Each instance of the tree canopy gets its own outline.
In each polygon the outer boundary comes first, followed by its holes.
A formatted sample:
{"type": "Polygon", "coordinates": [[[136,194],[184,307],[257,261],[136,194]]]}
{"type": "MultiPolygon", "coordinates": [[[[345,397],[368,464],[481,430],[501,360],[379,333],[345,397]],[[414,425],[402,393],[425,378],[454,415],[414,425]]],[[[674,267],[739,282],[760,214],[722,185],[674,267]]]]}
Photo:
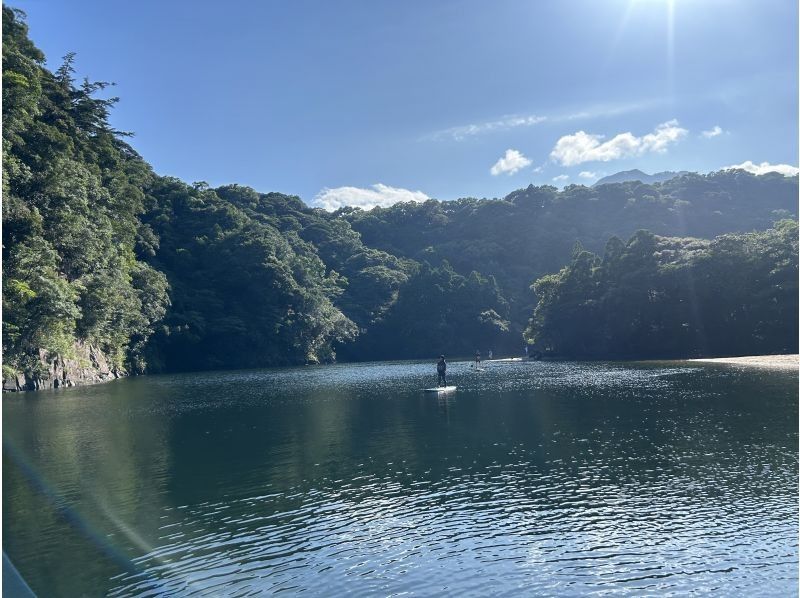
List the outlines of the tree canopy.
{"type": "Polygon", "coordinates": [[[72,54],[54,74],[44,68],[44,55],[27,39],[27,28],[18,11],[3,7],[3,305],[4,311],[3,344],[6,363],[24,369],[36,369],[41,349],[51,353],[69,354],[75,341],[82,338],[100,347],[118,368],[144,369],[143,349],[156,323],[164,317],[169,303],[166,276],[135,256],[135,247],[141,232],[146,188],[155,178],[150,168],[108,123],[108,114],[116,99],[96,97],[108,84],[87,82],[76,85],[73,79],[72,54]]]}
{"type": "Polygon", "coordinates": [[[577,246],[569,264],[556,273],[539,278],[533,287],[539,300],[526,332],[527,338],[545,351],[568,358],[640,358],[783,353],[793,353],[798,351],[798,227],[796,222],[784,219],[767,231],[724,235],[709,241],[696,239],[659,237],[647,231],[638,231],[626,244],[616,237],[609,239],[602,258],[577,246]]]}

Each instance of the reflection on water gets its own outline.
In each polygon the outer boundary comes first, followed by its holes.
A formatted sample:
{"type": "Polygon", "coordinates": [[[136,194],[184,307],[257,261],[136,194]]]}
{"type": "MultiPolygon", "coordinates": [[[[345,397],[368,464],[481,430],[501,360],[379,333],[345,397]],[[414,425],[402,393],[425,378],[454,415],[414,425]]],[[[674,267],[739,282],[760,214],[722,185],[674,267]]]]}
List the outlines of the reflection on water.
{"type": "Polygon", "coordinates": [[[280,590],[309,590],[314,594],[530,594],[647,593],[704,591],[738,595],[791,594],[797,589],[797,375],[672,362],[641,364],[537,363],[489,363],[485,372],[471,372],[466,363],[452,364],[448,372],[459,389],[441,399],[419,392],[436,381],[433,364],[391,363],[143,377],[91,387],[3,397],[4,456],[3,501],[4,548],[33,588],[42,595],[247,595],[280,590]]]}

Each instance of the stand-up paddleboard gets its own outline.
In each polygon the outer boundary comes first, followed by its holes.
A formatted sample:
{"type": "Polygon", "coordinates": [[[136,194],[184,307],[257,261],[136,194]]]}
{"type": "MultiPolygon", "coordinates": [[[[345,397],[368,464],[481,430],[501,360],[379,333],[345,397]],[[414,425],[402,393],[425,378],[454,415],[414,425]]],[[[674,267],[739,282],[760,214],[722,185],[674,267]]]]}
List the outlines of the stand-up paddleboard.
{"type": "Polygon", "coordinates": [[[439,387],[422,389],[427,393],[445,393],[455,391],[457,387],[455,386],[448,386],[444,387],[439,387]]]}

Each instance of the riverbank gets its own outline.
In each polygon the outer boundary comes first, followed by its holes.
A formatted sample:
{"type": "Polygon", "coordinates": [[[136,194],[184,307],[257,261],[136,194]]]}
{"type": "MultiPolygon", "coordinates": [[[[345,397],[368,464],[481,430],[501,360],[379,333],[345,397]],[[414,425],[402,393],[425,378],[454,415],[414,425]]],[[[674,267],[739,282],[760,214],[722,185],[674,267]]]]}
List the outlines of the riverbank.
{"type": "Polygon", "coordinates": [[[795,354],[789,355],[771,355],[749,356],[738,357],[716,358],[692,359],[687,361],[727,364],[761,368],[796,370],[800,369],[800,355],[795,354]]]}

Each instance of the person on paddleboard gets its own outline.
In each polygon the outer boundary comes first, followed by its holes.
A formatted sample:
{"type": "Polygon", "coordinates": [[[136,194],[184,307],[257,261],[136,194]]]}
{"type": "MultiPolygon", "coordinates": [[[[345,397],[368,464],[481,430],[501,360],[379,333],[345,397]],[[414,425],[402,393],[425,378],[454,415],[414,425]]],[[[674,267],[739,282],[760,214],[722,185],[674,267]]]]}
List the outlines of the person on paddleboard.
{"type": "Polygon", "coordinates": [[[475,369],[479,369],[480,367],[481,359],[481,355],[479,350],[476,350],[475,359],[475,366],[474,364],[475,369]]]}
{"type": "Polygon", "coordinates": [[[439,361],[437,363],[437,369],[438,379],[437,386],[447,386],[446,376],[446,372],[447,366],[444,355],[440,355],[439,361]]]}

